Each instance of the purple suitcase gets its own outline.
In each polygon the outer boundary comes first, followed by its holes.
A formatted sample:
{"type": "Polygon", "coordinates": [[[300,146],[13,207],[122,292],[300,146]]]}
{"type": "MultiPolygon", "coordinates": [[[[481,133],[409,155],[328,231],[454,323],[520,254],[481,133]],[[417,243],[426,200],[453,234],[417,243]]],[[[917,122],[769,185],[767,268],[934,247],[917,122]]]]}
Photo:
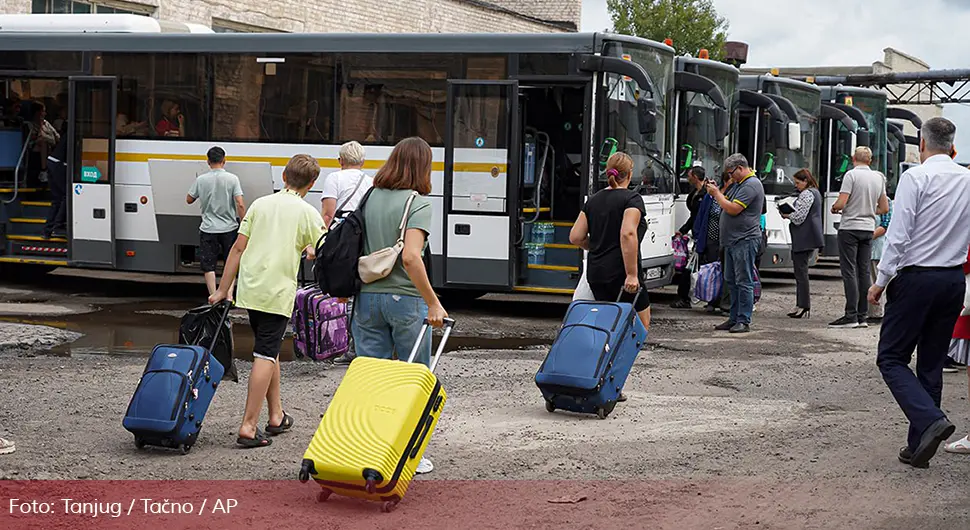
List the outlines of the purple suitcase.
{"type": "Polygon", "coordinates": [[[298,357],[307,357],[313,360],[321,361],[336,357],[349,351],[349,334],[346,304],[321,292],[318,288],[309,287],[298,290],[292,319],[294,326],[294,351],[298,357]]]}

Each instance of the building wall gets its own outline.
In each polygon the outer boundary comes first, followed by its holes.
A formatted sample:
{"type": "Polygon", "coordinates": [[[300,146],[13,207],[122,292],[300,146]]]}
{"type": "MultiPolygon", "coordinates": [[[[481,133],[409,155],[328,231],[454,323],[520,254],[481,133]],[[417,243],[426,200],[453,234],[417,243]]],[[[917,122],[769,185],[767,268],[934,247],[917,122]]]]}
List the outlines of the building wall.
{"type": "MultiPolygon", "coordinates": [[[[124,3],[155,7],[155,18],[210,26],[214,18],[259,28],[294,32],[368,32],[419,33],[514,32],[543,33],[575,30],[580,24],[581,0],[431,0],[356,0],[349,2],[338,0],[133,0],[124,3]],[[520,16],[487,6],[510,9],[525,16],[520,16]],[[544,23],[533,19],[551,20],[557,23],[544,23]]],[[[31,13],[31,0],[1,0],[0,13],[31,13]]]]}

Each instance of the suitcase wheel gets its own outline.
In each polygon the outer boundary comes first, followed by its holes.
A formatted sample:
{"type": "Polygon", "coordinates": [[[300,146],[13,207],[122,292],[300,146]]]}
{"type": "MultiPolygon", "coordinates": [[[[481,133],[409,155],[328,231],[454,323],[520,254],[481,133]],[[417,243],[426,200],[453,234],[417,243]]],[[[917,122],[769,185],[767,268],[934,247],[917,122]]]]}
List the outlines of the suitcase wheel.
{"type": "Polygon", "coordinates": [[[611,402],[597,408],[597,416],[601,419],[606,419],[609,415],[614,409],[616,404],[615,402],[611,402]]]}
{"type": "Polygon", "coordinates": [[[324,488],[319,493],[317,497],[317,501],[321,503],[326,502],[333,493],[331,490],[324,488]]]}
{"type": "Polygon", "coordinates": [[[384,513],[389,513],[396,509],[399,501],[385,501],[382,505],[380,510],[384,513]]]}
{"type": "Polygon", "coordinates": [[[557,409],[556,408],[552,401],[548,400],[545,400],[545,407],[547,411],[551,413],[555,411],[557,409]]]}
{"type": "Polygon", "coordinates": [[[191,450],[192,445],[184,444],[180,444],[178,448],[180,451],[182,455],[184,455],[188,454],[191,450]]]}

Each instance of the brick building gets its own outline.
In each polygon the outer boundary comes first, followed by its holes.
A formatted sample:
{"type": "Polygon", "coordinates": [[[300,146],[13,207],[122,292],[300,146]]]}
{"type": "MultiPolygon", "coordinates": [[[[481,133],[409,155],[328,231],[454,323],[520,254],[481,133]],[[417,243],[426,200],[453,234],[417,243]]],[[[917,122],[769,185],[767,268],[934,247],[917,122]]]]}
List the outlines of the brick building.
{"type": "Polygon", "coordinates": [[[3,0],[0,4],[0,14],[53,13],[133,13],[166,20],[206,25],[218,32],[365,32],[432,33],[499,32],[540,33],[578,31],[580,23],[582,0],[354,0],[349,2],[338,0],[3,0]]]}

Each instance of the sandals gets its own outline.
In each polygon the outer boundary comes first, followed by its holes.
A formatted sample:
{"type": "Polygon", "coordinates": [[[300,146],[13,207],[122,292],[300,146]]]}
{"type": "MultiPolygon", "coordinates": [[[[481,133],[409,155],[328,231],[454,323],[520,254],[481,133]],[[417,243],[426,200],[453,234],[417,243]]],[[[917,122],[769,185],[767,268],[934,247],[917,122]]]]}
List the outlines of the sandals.
{"type": "Polygon", "coordinates": [[[970,435],[967,436],[956,441],[945,445],[944,449],[946,452],[958,454],[970,454],[970,435]]]}
{"type": "Polygon", "coordinates": [[[254,438],[248,438],[238,437],[236,442],[240,447],[249,449],[252,448],[266,447],[272,444],[272,440],[263,432],[257,428],[256,434],[254,438]]]}
{"type": "Polygon", "coordinates": [[[274,436],[281,434],[285,432],[291,428],[294,424],[294,419],[290,416],[284,412],[282,421],[280,425],[276,426],[272,426],[271,424],[267,423],[265,430],[269,435],[274,436]]]}

